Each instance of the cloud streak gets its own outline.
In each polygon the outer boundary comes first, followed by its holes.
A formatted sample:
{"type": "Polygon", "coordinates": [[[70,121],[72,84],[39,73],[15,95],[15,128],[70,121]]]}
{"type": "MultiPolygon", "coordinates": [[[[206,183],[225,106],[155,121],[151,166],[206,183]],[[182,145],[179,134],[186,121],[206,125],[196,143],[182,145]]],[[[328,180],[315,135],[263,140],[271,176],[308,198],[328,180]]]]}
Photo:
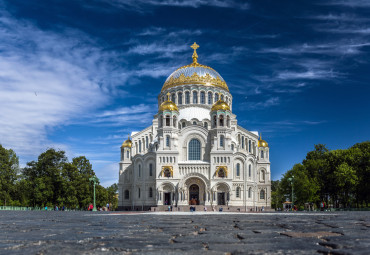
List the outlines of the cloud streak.
{"type": "Polygon", "coordinates": [[[100,61],[101,53],[98,48],[89,45],[94,43],[90,41],[85,36],[74,31],[66,31],[67,37],[59,34],[41,30],[29,23],[14,20],[7,12],[2,11],[0,21],[0,49],[1,53],[0,58],[0,113],[0,143],[14,149],[18,153],[26,155],[35,155],[49,146],[54,144],[47,139],[48,131],[57,126],[67,124],[72,118],[77,118],[92,109],[104,104],[108,96],[101,91],[109,85],[101,82],[101,77],[95,73],[104,73],[107,68],[106,64],[100,61]]]}

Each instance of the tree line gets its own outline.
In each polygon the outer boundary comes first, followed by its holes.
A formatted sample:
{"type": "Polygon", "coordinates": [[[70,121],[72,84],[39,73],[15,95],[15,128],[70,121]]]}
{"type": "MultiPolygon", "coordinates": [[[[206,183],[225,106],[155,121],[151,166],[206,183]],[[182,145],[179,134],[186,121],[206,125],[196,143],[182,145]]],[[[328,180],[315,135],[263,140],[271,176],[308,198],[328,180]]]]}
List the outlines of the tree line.
{"type": "Polygon", "coordinates": [[[341,150],[329,150],[325,145],[321,144],[315,145],[313,151],[308,152],[302,163],[295,164],[292,169],[287,171],[280,180],[272,181],[272,208],[281,208],[283,202],[292,200],[292,187],[294,192],[293,202],[297,207],[301,209],[308,203],[314,204],[318,207],[321,202],[325,202],[326,204],[335,208],[358,207],[368,207],[370,199],[370,141],[359,143],[347,149],[341,150]]]}
{"type": "MultiPolygon", "coordinates": [[[[39,155],[37,161],[28,162],[24,168],[20,169],[19,164],[19,159],[16,154],[12,149],[7,149],[0,145],[0,205],[34,207],[43,207],[47,206],[51,208],[58,206],[59,208],[64,207],[71,209],[86,209],[90,203],[93,203],[93,186],[89,178],[95,175],[91,164],[87,158],[83,156],[73,158],[70,163],[63,150],[48,149],[39,155]]],[[[106,189],[98,183],[95,187],[96,191],[96,203],[97,207],[102,207],[109,203],[112,209],[117,208],[118,202],[116,194],[118,189],[116,183],[106,189]]]]}

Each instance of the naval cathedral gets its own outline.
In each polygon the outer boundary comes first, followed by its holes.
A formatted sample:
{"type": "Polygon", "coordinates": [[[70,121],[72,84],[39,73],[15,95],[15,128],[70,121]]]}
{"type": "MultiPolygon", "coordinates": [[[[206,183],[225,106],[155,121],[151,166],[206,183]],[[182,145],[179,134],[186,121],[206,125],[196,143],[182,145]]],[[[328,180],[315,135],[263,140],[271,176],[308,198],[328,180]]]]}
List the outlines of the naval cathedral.
{"type": "Polygon", "coordinates": [[[158,98],[158,111],[154,116],[151,125],[138,132],[132,132],[130,137],[121,145],[121,155],[119,165],[119,210],[147,210],[156,206],[159,211],[171,206],[175,210],[189,210],[190,205],[197,205],[210,208],[218,208],[222,206],[224,210],[252,211],[271,208],[271,179],[268,143],[262,139],[256,131],[250,131],[238,125],[236,115],[232,113],[233,98],[225,81],[218,72],[208,66],[199,64],[196,50],[199,46],[195,42],[191,47],[194,51],[191,64],[183,66],[174,71],[165,81],[158,98]]]}

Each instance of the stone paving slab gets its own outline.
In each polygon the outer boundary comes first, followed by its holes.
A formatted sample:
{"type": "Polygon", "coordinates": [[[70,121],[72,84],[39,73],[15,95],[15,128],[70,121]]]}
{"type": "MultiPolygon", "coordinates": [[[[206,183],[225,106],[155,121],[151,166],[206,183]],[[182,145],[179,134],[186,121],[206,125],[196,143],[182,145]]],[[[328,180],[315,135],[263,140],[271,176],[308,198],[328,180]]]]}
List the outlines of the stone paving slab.
{"type": "Polygon", "coordinates": [[[240,213],[198,212],[193,213],[183,212],[132,213],[112,212],[101,212],[5,211],[0,211],[0,254],[313,254],[317,253],[326,254],[370,254],[370,212],[280,213],[240,213]]]}

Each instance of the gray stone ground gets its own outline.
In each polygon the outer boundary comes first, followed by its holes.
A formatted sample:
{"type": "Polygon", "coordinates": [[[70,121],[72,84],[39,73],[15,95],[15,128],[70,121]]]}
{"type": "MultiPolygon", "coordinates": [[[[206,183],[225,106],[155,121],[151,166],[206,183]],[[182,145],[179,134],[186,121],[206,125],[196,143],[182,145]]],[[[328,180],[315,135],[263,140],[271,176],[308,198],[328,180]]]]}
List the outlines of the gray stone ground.
{"type": "Polygon", "coordinates": [[[81,212],[72,212],[0,211],[0,254],[161,254],[313,254],[317,253],[328,254],[370,254],[370,212],[278,213],[236,213],[232,214],[222,213],[177,213],[173,212],[133,214],[123,213],[81,212]]]}

